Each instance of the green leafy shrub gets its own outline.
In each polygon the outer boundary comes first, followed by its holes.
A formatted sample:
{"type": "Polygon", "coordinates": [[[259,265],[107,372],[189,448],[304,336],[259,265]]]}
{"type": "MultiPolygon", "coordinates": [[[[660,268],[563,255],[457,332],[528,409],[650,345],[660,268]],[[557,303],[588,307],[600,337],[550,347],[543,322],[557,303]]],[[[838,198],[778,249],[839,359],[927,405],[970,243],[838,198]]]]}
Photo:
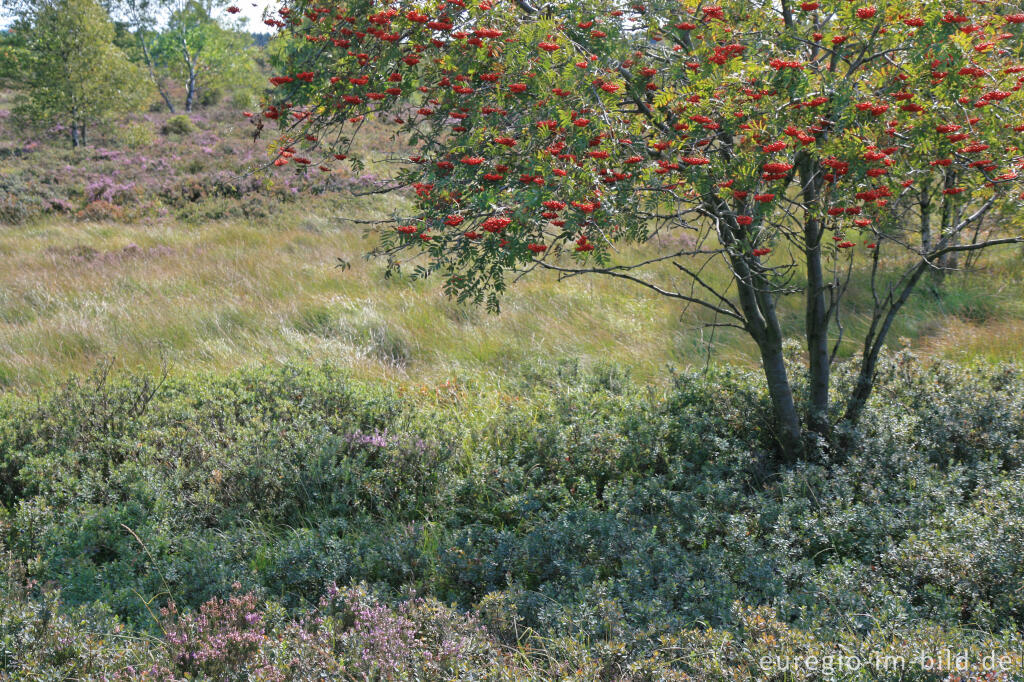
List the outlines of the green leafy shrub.
{"type": "Polygon", "coordinates": [[[198,130],[196,126],[187,115],[180,114],[169,117],[161,127],[161,133],[164,135],[178,135],[183,136],[193,134],[198,130]]]}
{"type": "Polygon", "coordinates": [[[136,122],[120,126],[117,130],[116,137],[121,144],[131,149],[139,149],[152,145],[155,138],[152,127],[149,124],[141,122],[136,122]]]}
{"type": "Polygon", "coordinates": [[[46,395],[0,401],[0,541],[33,581],[60,586],[65,609],[100,602],[134,628],[156,632],[151,610],[172,598],[183,619],[211,599],[230,599],[233,584],[280,605],[284,619],[308,617],[327,585],[367,583],[381,610],[411,590],[463,610],[478,609],[495,644],[514,645],[533,635],[549,660],[600,679],[670,679],[686,670],[709,679],[758,679],[751,653],[832,651],[841,646],[891,646],[892,638],[948,638],[951,646],[973,646],[987,635],[1009,646],[1024,626],[1024,604],[1019,593],[1024,515],[1022,471],[1024,373],[1013,367],[922,365],[905,353],[886,357],[879,390],[864,424],[843,454],[823,452],[817,462],[768,471],[763,463],[771,438],[763,389],[750,372],[727,368],[680,374],[666,390],[643,390],[613,366],[585,372],[573,364],[536,365],[519,386],[493,386],[468,378],[437,391],[412,392],[356,381],[330,365],[251,369],[224,376],[191,375],[159,380],[133,375],[75,380],[46,395]],[[714,661],[651,658],[671,650],[707,651],[724,646],[714,661]]]}
{"type": "Polygon", "coordinates": [[[223,88],[212,86],[201,90],[198,99],[199,105],[205,107],[213,106],[219,103],[224,97],[225,93],[223,88]]]}

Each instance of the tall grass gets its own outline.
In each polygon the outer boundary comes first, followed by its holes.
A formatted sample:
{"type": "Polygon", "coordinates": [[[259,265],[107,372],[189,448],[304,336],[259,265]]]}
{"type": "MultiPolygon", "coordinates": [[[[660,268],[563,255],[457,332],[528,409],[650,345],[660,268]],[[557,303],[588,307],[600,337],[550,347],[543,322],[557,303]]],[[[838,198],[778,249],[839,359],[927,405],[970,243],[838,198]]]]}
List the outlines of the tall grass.
{"type": "MultiPolygon", "coordinates": [[[[322,357],[351,366],[358,374],[432,382],[460,372],[505,373],[533,360],[566,356],[589,363],[614,359],[645,379],[663,376],[667,365],[699,365],[707,361],[711,343],[715,360],[748,365],[754,362],[752,346],[739,331],[704,328],[710,318],[637,287],[595,276],[560,281],[546,273],[532,274],[510,290],[499,316],[445,299],[436,280],[384,279],[382,264],[361,257],[373,244],[352,221],[380,215],[379,198],[328,199],[257,222],[226,220],[191,226],[166,217],[145,223],[87,222],[55,218],[2,230],[0,243],[0,385],[22,391],[108,360],[125,367],[212,369],[322,357]],[[350,262],[351,269],[337,269],[338,257],[350,262]]],[[[907,343],[943,357],[982,356],[994,360],[1019,358],[1024,331],[1020,253],[1009,250],[990,257],[982,272],[952,275],[940,289],[926,283],[912,299],[890,337],[895,345],[907,343]]],[[[871,308],[857,271],[844,318],[846,333],[840,354],[852,355],[871,308]]],[[[799,332],[802,298],[794,295],[782,301],[781,311],[790,329],[799,332]]],[[[725,283],[726,272],[709,275],[725,283]]]]}

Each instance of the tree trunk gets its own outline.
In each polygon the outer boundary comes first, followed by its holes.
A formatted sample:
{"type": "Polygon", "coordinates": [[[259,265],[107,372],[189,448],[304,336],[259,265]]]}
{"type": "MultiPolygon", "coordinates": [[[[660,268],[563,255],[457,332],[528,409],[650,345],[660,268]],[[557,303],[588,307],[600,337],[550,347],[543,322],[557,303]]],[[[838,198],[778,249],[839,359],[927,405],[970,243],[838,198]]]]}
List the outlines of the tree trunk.
{"type": "MultiPolygon", "coordinates": [[[[824,232],[821,220],[806,214],[804,224],[804,250],[807,281],[805,309],[805,329],[808,358],[808,425],[811,430],[825,437],[829,436],[831,431],[829,419],[829,394],[831,359],[828,347],[829,310],[826,304],[826,289],[821,258],[821,240],[824,232]]],[[[798,165],[801,191],[808,204],[813,205],[819,193],[823,169],[812,161],[809,155],[799,154],[798,165]]]]}
{"type": "Polygon", "coordinates": [[[144,58],[151,80],[171,114],[175,114],[175,109],[173,103],[165,89],[161,84],[154,67],[153,60],[144,37],[140,28],[139,35],[139,40],[144,58]]]}
{"type": "MultiPolygon", "coordinates": [[[[939,262],[939,271],[943,277],[950,271],[957,269],[959,266],[959,254],[956,252],[947,252],[940,257],[939,262]]],[[[960,242],[960,234],[957,232],[950,235],[948,243],[951,246],[958,246],[960,242]]]]}
{"type": "Polygon", "coordinates": [[[82,123],[80,126],[80,142],[83,146],[87,144],[86,139],[86,124],[82,123]]]}
{"type": "Polygon", "coordinates": [[[807,348],[809,365],[808,390],[808,425],[811,430],[827,438],[830,434],[829,409],[829,392],[831,359],[828,347],[828,312],[826,304],[824,278],[821,261],[820,235],[819,222],[815,219],[808,219],[805,228],[805,254],[807,274],[806,311],[805,317],[807,348]]]}
{"type": "MultiPolygon", "coordinates": [[[[729,255],[739,302],[745,318],[745,329],[759,347],[773,413],[777,443],[784,463],[792,463],[803,455],[802,427],[796,407],[784,360],[782,347],[783,337],[777,314],[772,289],[757,261],[736,252],[729,255]]],[[[735,245],[742,234],[742,228],[732,218],[721,222],[719,237],[726,246],[735,245]]],[[[726,212],[721,205],[711,202],[708,206],[710,213],[722,215],[726,212]]]]}
{"type": "Polygon", "coordinates": [[[70,126],[70,135],[72,147],[75,148],[79,147],[80,143],[79,138],[79,131],[77,123],[72,122],[70,126]]]}
{"type": "Polygon", "coordinates": [[[933,242],[931,228],[931,206],[930,183],[925,183],[922,187],[919,201],[920,215],[920,227],[921,249],[922,253],[927,254],[931,249],[933,242]]]}
{"type": "Polygon", "coordinates": [[[169,111],[169,113],[174,114],[176,113],[173,103],[169,96],[163,87],[157,86],[158,91],[162,98],[169,111]]]}
{"type": "MultiPolygon", "coordinates": [[[[950,195],[944,195],[943,200],[940,229],[940,240],[945,244],[955,244],[959,238],[959,234],[953,234],[957,220],[956,199],[950,195]]],[[[948,271],[957,267],[957,258],[955,253],[947,253],[940,256],[937,262],[933,263],[933,278],[936,284],[942,283],[948,271]]],[[[951,189],[957,186],[957,172],[948,172],[945,178],[944,189],[951,189]]]]}
{"type": "Polygon", "coordinates": [[[877,357],[862,360],[862,366],[853,390],[847,403],[847,408],[843,419],[854,427],[858,424],[868,400],[873,390],[877,357]]]}
{"type": "MultiPolygon", "coordinates": [[[[803,455],[802,427],[796,408],[782,349],[783,337],[772,294],[761,275],[743,268],[744,276],[736,279],[741,305],[747,315],[750,333],[759,347],[777,432],[777,439],[783,462],[792,463],[803,455]]],[[[734,265],[742,262],[736,258],[734,265]]]]}
{"type": "Polygon", "coordinates": [[[872,320],[871,327],[866,337],[860,369],[854,388],[848,400],[844,416],[844,420],[855,427],[858,423],[868,400],[873,390],[878,359],[889,331],[897,315],[910,296],[920,278],[929,267],[927,261],[922,261],[912,272],[900,294],[891,304],[883,316],[878,309],[872,320]]]}
{"type": "Polygon", "coordinates": [[[192,112],[195,93],[195,82],[196,76],[194,71],[190,69],[189,75],[186,86],[185,112],[192,112]]]}
{"type": "Polygon", "coordinates": [[[777,429],[777,438],[785,462],[790,463],[799,459],[803,452],[802,431],[786,369],[782,349],[781,337],[776,339],[767,339],[759,344],[762,362],[777,429]]]}

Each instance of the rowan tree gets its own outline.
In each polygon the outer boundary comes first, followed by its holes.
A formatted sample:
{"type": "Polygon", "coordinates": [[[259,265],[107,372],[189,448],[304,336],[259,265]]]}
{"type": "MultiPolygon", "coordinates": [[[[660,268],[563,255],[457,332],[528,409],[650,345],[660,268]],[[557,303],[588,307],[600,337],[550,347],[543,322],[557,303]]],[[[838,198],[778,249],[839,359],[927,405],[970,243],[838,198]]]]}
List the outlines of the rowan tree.
{"type": "Polygon", "coordinates": [[[260,115],[279,122],[282,136],[272,145],[275,166],[306,172],[359,162],[349,147],[368,118],[388,121],[417,148],[411,159],[397,159],[392,188],[414,194],[413,210],[381,224],[379,251],[395,269],[407,251],[421,255],[415,274],[442,273],[448,294],[495,307],[512,274],[541,269],[621,278],[707,312],[710,324],[740,328],[758,348],[774,413],[777,443],[787,460],[801,455],[811,440],[828,442],[856,425],[873,387],[877,362],[894,320],[925,274],[954,266],[954,255],[1022,241],[1020,226],[985,220],[1020,199],[1024,10],[1010,2],[825,0],[804,2],[654,0],[624,4],[607,0],[442,0],[438,3],[297,0],[268,21],[286,35],[290,58],[260,115]],[[872,303],[853,388],[837,396],[832,376],[852,286],[869,290],[872,303]],[[797,334],[806,340],[807,394],[796,397],[783,355],[783,340],[797,334]],[[803,297],[804,324],[785,330],[776,307],[781,297],[803,297]],[[627,263],[616,247],[623,242],[650,242],[649,257],[627,263]],[[654,242],[654,236],[673,232],[689,238],[654,242]],[[716,268],[729,274],[726,285],[710,274],[716,268]]]}

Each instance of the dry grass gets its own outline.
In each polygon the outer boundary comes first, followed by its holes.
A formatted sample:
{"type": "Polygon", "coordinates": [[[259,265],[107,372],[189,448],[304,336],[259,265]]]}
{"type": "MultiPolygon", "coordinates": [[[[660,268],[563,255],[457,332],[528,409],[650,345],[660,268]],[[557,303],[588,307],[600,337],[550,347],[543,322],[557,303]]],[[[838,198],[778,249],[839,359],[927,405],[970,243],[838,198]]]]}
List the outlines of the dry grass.
{"type": "MultiPolygon", "coordinates": [[[[343,218],[310,211],[256,224],[227,221],[188,227],[170,220],[133,224],[52,221],[2,230],[0,243],[0,384],[22,391],[109,360],[120,366],[158,368],[163,361],[178,369],[224,369],[246,364],[324,358],[349,365],[359,374],[432,382],[462,372],[509,374],[540,359],[575,358],[587,363],[610,359],[627,366],[643,379],[664,375],[665,366],[706,362],[709,335],[697,314],[631,285],[593,277],[560,282],[539,272],[513,288],[499,316],[445,299],[436,281],[384,280],[381,265],[361,258],[370,245],[352,219],[376,214],[381,199],[347,199],[343,218]],[[338,256],[354,265],[345,272],[335,267],[338,256]]],[[[1024,330],[1019,252],[1007,251],[981,276],[955,277],[940,295],[923,291],[908,308],[891,340],[907,337],[927,352],[944,356],[1020,359],[1024,330]]],[[[751,343],[733,330],[715,332],[716,361],[753,363],[751,343]]],[[[866,312],[861,297],[847,316],[849,355],[866,312]]],[[[784,302],[783,313],[793,321],[799,318],[799,297],[784,302]]]]}
{"type": "MultiPolygon", "coordinates": [[[[251,363],[322,357],[349,364],[360,373],[422,377],[446,376],[461,370],[502,372],[529,360],[561,356],[618,360],[651,375],[685,348],[686,328],[669,302],[594,280],[578,280],[554,287],[550,277],[536,276],[513,290],[500,317],[447,300],[432,281],[384,280],[381,265],[360,258],[369,246],[361,231],[346,221],[312,215],[257,226],[228,221],[190,227],[170,221],[141,225],[57,221],[2,230],[0,242],[0,383],[21,390],[112,358],[119,366],[156,368],[163,360],[178,368],[225,368],[251,363]],[[354,266],[345,272],[334,267],[339,256],[354,266]]],[[[365,214],[367,210],[354,201],[344,209],[347,218],[365,214]]]]}

